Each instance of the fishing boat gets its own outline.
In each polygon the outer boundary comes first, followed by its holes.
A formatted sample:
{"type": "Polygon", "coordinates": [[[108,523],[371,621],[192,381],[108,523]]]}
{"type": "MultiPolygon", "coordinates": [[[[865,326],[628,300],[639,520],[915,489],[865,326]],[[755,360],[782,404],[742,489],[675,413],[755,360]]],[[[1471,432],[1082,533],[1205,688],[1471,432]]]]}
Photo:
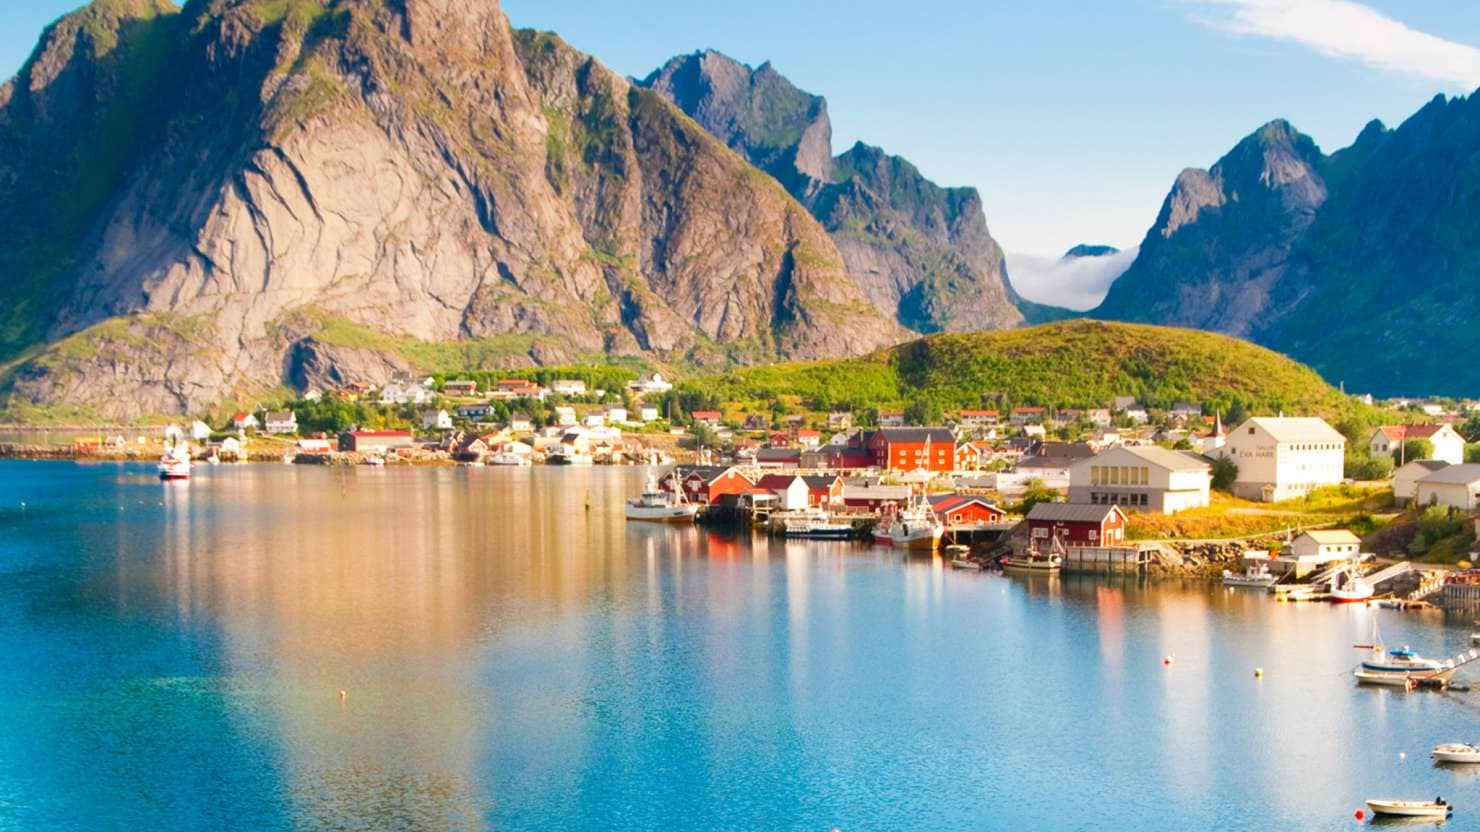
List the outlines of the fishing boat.
{"type": "Polygon", "coordinates": [[[873,536],[876,542],[888,544],[895,548],[910,551],[934,552],[944,534],[945,528],[928,503],[917,498],[892,517],[887,518],[876,526],[873,536]]]}
{"type": "Polygon", "coordinates": [[[1383,799],[1368,799],[1365,804],[1373,814],[1379,816],[1387,816],[1433,818],[1446,818],[1453,813],[1453,807],[1441,798],[1437,798],[1433,801],[1414,801],[1383,799]]]}
{"type": "Polygon", "coordinates": [[[518,454],[507,452],[501,452],[487,457],[487,464],[498,466],[513,466],[522,467],[531,465],[529,457],[518,454]]]}
{"type": "Polygon", "coordinates": [[[849,523],[832,521],[824,514],[806,514],[808,515],[786,517],[781,519],[783,535],[788,538],[804,539],[851,540],[855,534],[854,527],[849,523]]]}
{"type": "Polygon", "coordinates": [[[1059,554],[1044,554],[1033,552],[1029,552],[1023,555],[1010,555],[1002,559],[1002,566],[1004,570],[1010,571],[1049,574],[1056,574],[1061,570],[1063,559],[1059,554]]]}
{"type": "Polygon", "coordinates": [[[650,476],[643,492],[640,496],[626,501],[625,516],[628,521],[636,521],[670,523],[692,523],[697,515],[698,505],[687,502],[681,489],[676,489],[671,493],[660,489],[656,478],[650,476]]]}
{"type": "Polygon", "coordinates": [[[1373,585],[1353,573],[1348,573],[1346,583],[1340,587],[1335,586],[1334,579],[1329,595],[1330,603],[1353,603],[1369,601],[1373,596],[1375,591],[1373,585]]]}
{"type": "Polygon", "coordinates": [[[1278,576],[1274,575],[1263,562],[1259,564],[1246,567],[1240,574],[1224,569],[1222,582],[1224,586],[1239,587],[1268,588],[1278,580],[1278,576]]]}
{"type": "Polygon", "coordinates": [[[158,476],[163,481],[188,480],[191,470],[190,449],[181,429],[171,424],[165,431],[165,447],[158,465],[158,476]]]}
{"type": "Polygon", "coordinates": [[[1435,747],[1430,754],[1437,763],[1458,764],[1473,764],[1480,763],[1480,747],[1464,743],[1447,743],[1435,747]]]}

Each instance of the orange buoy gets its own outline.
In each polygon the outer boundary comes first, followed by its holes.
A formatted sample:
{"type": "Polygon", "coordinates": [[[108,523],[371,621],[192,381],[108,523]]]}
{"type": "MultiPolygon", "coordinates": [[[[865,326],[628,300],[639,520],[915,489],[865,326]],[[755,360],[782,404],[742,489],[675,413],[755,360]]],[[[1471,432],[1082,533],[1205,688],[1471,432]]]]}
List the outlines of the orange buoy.
{"type": "Polygon", "coordinates": [[[1355,820],[1356,818],[1359,822],[1365,818],[1365,813],[1362,809],[1357,809],[1354,814],[1355,820]]]}
{"type": "Polygon", "coordinates": [[[1170,655],[1163,657],[1163,666],[1170,666],[1173,661],[1172,657],[1170,655]]]}

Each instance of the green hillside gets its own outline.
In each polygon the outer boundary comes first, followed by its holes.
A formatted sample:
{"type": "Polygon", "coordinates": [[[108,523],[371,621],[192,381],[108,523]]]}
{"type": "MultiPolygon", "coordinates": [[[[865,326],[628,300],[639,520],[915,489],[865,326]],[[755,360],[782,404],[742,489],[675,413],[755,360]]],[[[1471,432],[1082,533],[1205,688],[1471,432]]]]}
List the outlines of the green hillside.
{"type": "Polygon", "coordinates": [[[709,398],[741,404],[781,401],[810,409],[904,407],[921,402],[946,411],[980,405],[984,394],[998,393],[1004,406],[1102,407],[1115,396],[1134,396],[1147,405],[1165,408],[1178,401],[1202,402],[1210,408],[1226,410],[1238,401],[1249,413],[1309,413],[1337,417],[1351,414],[1358,406],[1321,379],[1313,370],[1274,352],[1234,338],[1193,330],[1078,320],[1007,331],[939,335],[889,348],[859,359],[782,364],[737,370],[696,379],[689,385],[709,398]]]}

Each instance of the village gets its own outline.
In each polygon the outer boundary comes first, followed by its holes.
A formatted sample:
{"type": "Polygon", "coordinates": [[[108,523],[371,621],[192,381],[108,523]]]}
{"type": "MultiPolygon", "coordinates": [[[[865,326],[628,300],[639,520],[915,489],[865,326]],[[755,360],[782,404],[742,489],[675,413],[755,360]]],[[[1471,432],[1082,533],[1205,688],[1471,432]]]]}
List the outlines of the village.
{"type": "MultiPolygon", "coordinates": [[[[1352,437],[1317,416],[1237,416],[1237,425],[1191,401],[1157,408],[1123,395],[1094,408],[961,408],[931,425],[914,424],[905,410],[770,414],[698,406],[658,372],[615,383],[574,377],[524,378],[404,378],[379,386],[350,385],[330,392],[310,391],[291,405],[237,413],[217,428],[197,419],[186,431],[194,460],[214,464],[253,460],[316,464],[515,466],[628,464],[663,466],[655,481],[663,492],[693,506],[700,523],[749,525],[781,535],[888,540],[888,528],[912,510],[939,526],[929,545],[951,547],[952,560],[965,569],[1016,563],[1023,568],[1221,573],[1273,568],[1280,573],[1313,574],[1358,552],[1468,565],[1480,520],[1480,447],[1466,440],[1480,424],[1480,404],[1389,401],[1382,412],[1413,416],[1412,423],[1376,425],[1352,437]]],[[[141,452],[119,435],[76,440],[74,451],[86,456],[141,452]]]]}

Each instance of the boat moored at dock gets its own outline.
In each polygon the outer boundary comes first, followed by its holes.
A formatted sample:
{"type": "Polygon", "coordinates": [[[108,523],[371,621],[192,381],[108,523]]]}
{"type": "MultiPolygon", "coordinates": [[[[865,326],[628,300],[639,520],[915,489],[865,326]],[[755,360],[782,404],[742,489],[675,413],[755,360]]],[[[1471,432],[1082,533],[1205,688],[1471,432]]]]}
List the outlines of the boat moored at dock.
{"type": "Polygon", "coordinates": [[[1229,570],[1224,570],[1222,576],[1222,582],[1224,586],[1236,587],[1267,588],[1274,584],[1279,578],[1268,569],[1266,564],[1261,563],[1256,565],[1248,566],[1241,572],[1236,573],[1229,570]]]}
{"type": "Polygon", "coordinates": [[[668,523],[693,523],[698,512],[698,505],[686,501],[681,487],[675,487],[672,492],[661,490],[655,477],[649,477],[643,493],[638,497],[628,500],[625,509],[625,516],[628,521],[638,521],[668,523]]]}
{"type": "Polygon", "coordinates": [[[166,481],[188,480],[191,470],[191,463],[189,446],[182,431],[178,426],[170,425],[165,432],[165,448],[158,465],[158,474],[160,479],[166,481]]]}

